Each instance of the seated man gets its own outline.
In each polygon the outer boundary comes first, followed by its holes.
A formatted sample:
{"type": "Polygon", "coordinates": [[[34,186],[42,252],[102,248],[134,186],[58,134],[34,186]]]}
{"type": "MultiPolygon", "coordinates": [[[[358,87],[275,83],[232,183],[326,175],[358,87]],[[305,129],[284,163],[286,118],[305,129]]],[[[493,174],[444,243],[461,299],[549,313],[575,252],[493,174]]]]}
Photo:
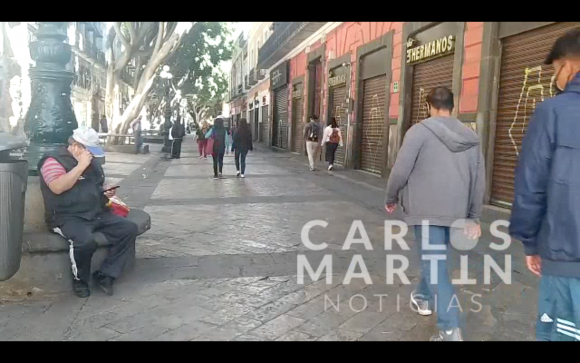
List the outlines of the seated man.
{"type": "Polygon", "coordinates": [[[93,232],[102,232],[112,245],[108,254],[99,271],[95,272],[94,277],[98,286],[109,295],[113,294],[113,282],[121,273],[131,248],[134,244],[138,233],[138,227],[134,222],[113,214],[107,206],[108,198],[115,196],[115,190],[106,191],[104,172],[99,162],[92,157],[104,157],[104,152],[99,146],[99,140],[97,132],[91,128],[78,128],[70,138],[68,147],[63,147],[53,155],[48,155],[41,159],[38,166],[42,176],[41,185],[45,206],[48,227],[69,241],[73,278],[73,290],[76,296],[84,299],[90,295],[89,285],[91,266],[91,259],[98,246],[93,232]]]}

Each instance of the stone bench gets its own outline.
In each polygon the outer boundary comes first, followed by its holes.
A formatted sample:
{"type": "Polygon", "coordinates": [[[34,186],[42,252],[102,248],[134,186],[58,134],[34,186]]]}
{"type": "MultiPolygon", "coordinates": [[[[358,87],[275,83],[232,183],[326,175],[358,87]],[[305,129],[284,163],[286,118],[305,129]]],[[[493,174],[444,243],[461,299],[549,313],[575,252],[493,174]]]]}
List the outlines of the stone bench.
{"type": "MultiPolygon", "coordinates": [[[[20,299],[26,297],[67,292],[71,292],[72,277],[69,253],[69,242],[59,235],[48,230],[41,232],[32,232],[23,234],[23,252],[19,271],[10,279],[0,283],[0,299],[20,299]]],[[[95,238],[99,247],[93,256],[92,263],[93,271],[99,268],[107,253],[108,248],[111,244],[101,232],[95,232],[95,238]]],[[[142,210],[132,209],[127,217],[138,225],[138,234],[141,235],[151,228],[151,216],[142,210]]],[[[129,260],[125,268],[124,276],[133,270],[135,259],[135,249],[133,245],[129,260]]]]}

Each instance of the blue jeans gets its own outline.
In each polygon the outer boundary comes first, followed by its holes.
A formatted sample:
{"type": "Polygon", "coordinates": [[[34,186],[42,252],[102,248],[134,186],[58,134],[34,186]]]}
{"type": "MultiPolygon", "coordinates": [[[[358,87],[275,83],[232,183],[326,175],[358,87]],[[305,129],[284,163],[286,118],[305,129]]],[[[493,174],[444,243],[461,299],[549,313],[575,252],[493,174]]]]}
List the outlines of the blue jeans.
{"type": "Polygon", "coordinates": [[[429,233],[428,238],[430,246],[444,246],[445,250],[424,250],[422,240],[422,225],[414,226],[414,232],[419,248],[421,260],[420,264],[421,268],[421,278],[415,292],[416,296],[424,300],[429,301],[429,306],[436,306],[437,318],[437,324],[440,330],[449,330],[459,327],[460,302],[454,291],[454,287],[451,283],[448,271],[450,232],[450,227],[434,226],[429,226],[429,233]],[[431,283],[431,264],[437,264],[437,274],[435,283],[431,283]],[[423,260],[423,257],[430,255],[445,255],[445,260],[423,260]]]}
{"type": "Polygon", "coordinates": [[[545,275],[541,277],[539,289],[538,314],[536,325],[536,339],[539,341],[580,341],[580,279],[545,275]]]}
{"type": "Polygon", "coordinates": [[[248,153],[248,150],[242,150],[236,149],[235,152],[235,163],[237,171],[240,171],[240,163],[241,165],[241,174],[245,174],[246,164],[246,157],[248,153]]]}

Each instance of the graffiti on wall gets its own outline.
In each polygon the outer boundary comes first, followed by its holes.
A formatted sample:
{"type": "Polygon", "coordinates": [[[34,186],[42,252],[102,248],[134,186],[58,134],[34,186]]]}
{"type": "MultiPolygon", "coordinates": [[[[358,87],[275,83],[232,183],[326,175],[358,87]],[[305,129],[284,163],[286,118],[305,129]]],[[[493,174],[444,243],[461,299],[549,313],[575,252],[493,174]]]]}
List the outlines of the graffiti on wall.
{"type": "MultiPolygon", "coordinates": [[[[524,71],[524,76],[521,90],[515,110],[513,121],[508,131],[509,137],[517,157],[521,147],[514,137],[518,132],[523,136],[526,130],[529,119],[536,107],[538,103],[544,101],[546,96],[554,97],[554,89],[555,75],[551,76],[549,85],[545,86],[542,82],[543,73],[547,73],[543,69],[541,65],[531,67],[526,67],[524,71]]],[[[544,81],[547,79],[544,75],[544,81]]]]}

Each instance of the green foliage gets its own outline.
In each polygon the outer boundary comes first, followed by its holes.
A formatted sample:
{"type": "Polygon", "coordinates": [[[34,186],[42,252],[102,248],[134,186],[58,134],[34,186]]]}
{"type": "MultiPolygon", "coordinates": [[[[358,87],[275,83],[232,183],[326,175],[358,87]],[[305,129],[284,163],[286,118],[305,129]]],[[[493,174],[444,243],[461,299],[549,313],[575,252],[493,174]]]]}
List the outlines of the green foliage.
{"type": "MultiPolygon", "coordinates": [[[[232,31],[229,23],[221,22],[196,22],[191,30],[185,35],[179,48],[169,56],[166,62],[170,67],[170,71],[173,75],[173,85],[181,90],[182,95],[194,95],[200,104],[212,107],[222,103],[228,87],[227,77],[220,67],[223,62],[231,59],[233,46],[233,42],[230,38],[232,31]],[[180,80],[187,75],[187,80],[178,86],[180,80]]],[[[164,85],[162,79],[158,79],[153,91],[160,99],[164,97],[164,85]]]]}

